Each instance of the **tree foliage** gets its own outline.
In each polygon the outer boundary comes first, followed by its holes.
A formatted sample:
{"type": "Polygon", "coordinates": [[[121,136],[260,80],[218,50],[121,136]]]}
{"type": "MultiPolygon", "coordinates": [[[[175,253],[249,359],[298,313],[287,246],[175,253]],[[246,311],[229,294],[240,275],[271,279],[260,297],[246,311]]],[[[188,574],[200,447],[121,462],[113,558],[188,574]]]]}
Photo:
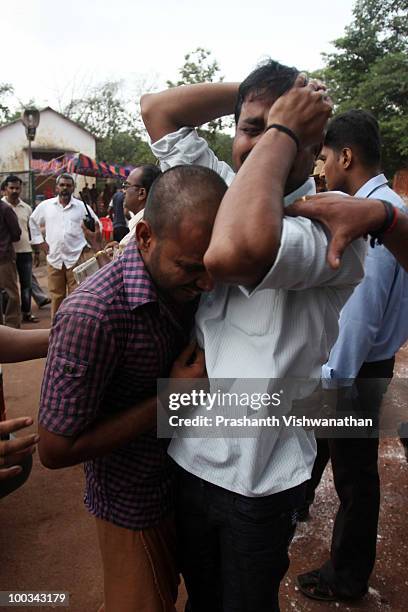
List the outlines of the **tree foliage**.
{"type": "Polygon", "coordinates": [[[97,159],[123,165],[137,165],[143,163],[155,163],[155,159],[147,142],[134,133],[124,132],[122,131],[110,136],[97,140],[96,147],[97,159]]]}
{"type": "MultiPolygon", "coordinates": [[[[188,85],[206,82],[222,82],[224,79],[217,60],[213,59],[210,50],[199,47],[184,56],[184,63],[179,69],[179,79],[175,82],[168,80],[167,83],[168,87],[174,87],[182,85],[188,85]]],[[[218,158],[232,165],[231,155],[232,147],[232,138],[227,134],[222,132],[226,128],[231,127],[231,121],[225,118],[220,118],[206,124],[204,127],[199,130],[200,135],[206,139],[210,146],[214,151],[218,158]]]]}
{"type": "Polygon", "coordinates": [[[407,18],[408,0],[357,0],[353,13],[353,21],[345,30],[344,36],[334,41],[335,52],[323,55],[326,65],[323,71],[318,71],[328,83],[336,105],[336,111],[340,112],[355,108],[360,108],[371,111],[377,118],[380,124],[384,144],[383,153],[384,168],[390,176],[398,169],[408,163],[408,22],[407,18]]]}
{"type": "Polygon", "coordinates": [[[14,114],[10,107],[9,102],[10,96],[14,94],[14,89],[12,85],[7,83],[0,83],[0,125],[7,123],[13,119],[14,114]]]}
{"type": "Polygon", "coordinates": [[[154,161],[149,145],[142,139],[136,123],[135,114],[128,110],[128,101],[122,96],[122,83],[118,81],[107,81],[92,89],[89,94],[80,98],[72,99],[62,112],[64,114],[87,129],[97,137],[96,152],[98,160],[114,163],[135,165],[141,163],[146,163],[154,161]]]}

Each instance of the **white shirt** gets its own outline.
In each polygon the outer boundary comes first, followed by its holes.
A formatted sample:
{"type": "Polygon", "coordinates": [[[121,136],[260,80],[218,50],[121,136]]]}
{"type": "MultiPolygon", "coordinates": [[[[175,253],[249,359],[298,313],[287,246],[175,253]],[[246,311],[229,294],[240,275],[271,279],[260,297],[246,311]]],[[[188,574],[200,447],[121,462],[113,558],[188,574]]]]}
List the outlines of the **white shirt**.
{"type": "MultiPolygon", "coordinates": [[[[274,265],[257,287],[250,289],[244,287],[220,285],[202,298],[196,317],[197,337],[205,350],[207,371],[210,379],[263,379],[256,391],[273,393],[282,386],[271,379],[285,379],[286,390],[291,387],[290,378],[299,377],[313,380],[301,397],[309,395],[320,378],[320,371],[338,334],[338,317],[342,307],[364,274],[365,243],[360,239],[346,249],[340,270],[334,271],[326,264],[327,236],[320,225],[304,218],[284,218],[282,225],[281,245],[274,265]]],[[[315,441],[313,433],[297,427],[291,429],[282,427],[262,428],[257,438],[173,438],[168,452],[178,464],[196,476],[232,491],[248,496],[264,496],[294,487],[310,478],[315,456],[315,441]]],[[[226,164],[219,162],[206,143],[191,128],[182,128],[179,132],[166,136],[152,146],[152,151],[163,163],[163,169],[182,163],[209,164],[230,183],[234,175],[226,164]]],[[[285,205],[306,194],[315,192],[312,178],[285,199],[285,205]]],[[[217,380],[218,388],[231,392],[231,381],[217,380]]],[[[253,390],[253,381],[247,382],[253,390]]]]}
{"type": "Polygon", "coordinates": [[[129,232],[120,241],[119,245],[123,247],[127,246],[131,240],[135,240],[136,227],[138,223],[143,217],[144,213],[144,208],[137,213],[130,219],[128,224],[129,232]]]}
{"type": "MultiPolygon", "coordinates": [[[[73,197],[65,207],[61,206],[58,196],[40,203],[33,212],[30,218],[31,243],[34,245],[43,243],[44,239],[40,229],[41,224],[45,226],[45,239],[49,246],[49,253],[46,260],[53,268],[62,269],[63,264],[67,268],[73,267],[79,258],[83,249],[88,245],[85,239],[81,225],[86,216],[86,212],[83,202],[73,197]]],[[[93,210],[88,206],[89,212],[101,228],[99,220],[93,210]]]]}
{"type": "Polygon", "coordinates": [[[5,196],[3,199],[3,201],[12,207],[17,216],[19,224],[21,231],[21,236],[19,241],[12,244],[16,253],[31,253],[32,251],[30,241],[28,228],[30,215],[32,214],[32,210],[30,206],[20,199],[19,200],[16,206],[11,204],[5,196]]]}

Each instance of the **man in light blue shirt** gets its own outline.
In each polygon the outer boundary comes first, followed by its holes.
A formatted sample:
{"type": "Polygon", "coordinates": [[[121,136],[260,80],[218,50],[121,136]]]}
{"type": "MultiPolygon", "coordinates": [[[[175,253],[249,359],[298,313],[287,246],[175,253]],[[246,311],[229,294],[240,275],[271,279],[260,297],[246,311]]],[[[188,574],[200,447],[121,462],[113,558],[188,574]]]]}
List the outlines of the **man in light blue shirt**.
{"type": "MultiPolygon", "coordinates": [[[[374,248],[368,247],[364,281],[356,288],[341,312],[338,339],[331,351],[329,360],[322,370],[323,379],[341,379],[341,385],[355,385],[350,393],[357,394],[353,405],[366,416],[378,417],[382,398],[393,375],[395,354],[408,338],[408,275],[385,247],[378,244],[374,248]]],[[[318,440],[318,452],[307,494],[308,504],[312,503],[315,490],[330,457],[332,463],[335,486],[341,502],[334,526],[330,558],[321,568],[298,577],[302,593],[312,598],[328,600],[359,598],[367,592],[369,578],[375,563],[377,531],[380,497],[380,487],[377,462],[378,458],[378,437],[318,440]]],[[[400,197],[389,188],[385,176],[380,172],[381,146],[378,124],[373,116],[361,110],[352,110],[336,117],[330,122],[321,155],[328,189],[339,190],[356,197],[382,199],[404,211],[405,207],[400,197]]],[[[307,517],[308,505],[304,511],[307,517]]]]}

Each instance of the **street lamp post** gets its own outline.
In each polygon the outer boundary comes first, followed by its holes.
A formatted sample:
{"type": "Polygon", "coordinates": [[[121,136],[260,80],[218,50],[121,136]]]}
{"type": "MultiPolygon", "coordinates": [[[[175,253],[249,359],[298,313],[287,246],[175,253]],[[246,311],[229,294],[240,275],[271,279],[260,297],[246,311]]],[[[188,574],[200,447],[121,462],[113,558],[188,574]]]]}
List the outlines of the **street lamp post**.
{"type": "Polygon", "coordinates": [[[22,114],[22,120],[25,130],[28,142],[28,164],[30,187],[30,194],[31,206],[34,207],[34,189],[31,165],[32,165],[32,151],[31,142],[35,140],[36,130],[40,121],[40,112],[35,107],[31,107],[24,110],[22,114]]]}

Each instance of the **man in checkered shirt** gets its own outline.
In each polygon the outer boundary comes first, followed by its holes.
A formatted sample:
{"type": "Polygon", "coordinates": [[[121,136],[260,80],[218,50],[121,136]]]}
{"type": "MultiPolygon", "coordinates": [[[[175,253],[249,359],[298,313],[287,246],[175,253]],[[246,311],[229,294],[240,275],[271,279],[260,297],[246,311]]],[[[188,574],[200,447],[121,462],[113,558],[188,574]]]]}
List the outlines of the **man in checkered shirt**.
{"type": "Polygon", "coordinates": [[[173,472],[165,448],[156,436],[156,379],[163,377],[204,377],[204,358],[190,347],[174,362],[187,343],[199,293],[212,289],[212,283],[203,265],[203,256],[208,246],[217,209],[226,189],[224,181],[212,170],[196,166],[184,166],[171,169],[156,180],[151,189],[143,220],[136,227],[136,242],[130,243],[122,256],[100,270],[64,301],[55,318],[42,388],[39,419],[39,451],[42,462],[49,468],[60,468],[84,462],[86,478],[85,505],[95,518],[104,567],[105,612],[149,612],[173,610],[177,595],[178,575],[174,558],[175,539],[172,516],[173,472]]]}

